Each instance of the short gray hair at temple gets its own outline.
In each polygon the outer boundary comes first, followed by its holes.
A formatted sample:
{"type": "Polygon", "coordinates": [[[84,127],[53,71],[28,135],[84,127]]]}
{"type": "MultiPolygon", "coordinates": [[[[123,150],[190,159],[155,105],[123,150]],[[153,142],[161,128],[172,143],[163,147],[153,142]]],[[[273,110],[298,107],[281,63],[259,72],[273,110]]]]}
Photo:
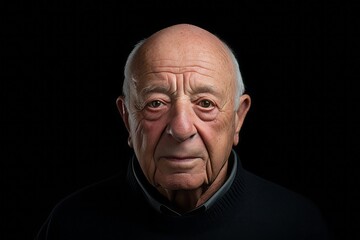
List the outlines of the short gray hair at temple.
{"type": "MultiPolygon", "coordinates": [[[[128,93],[130,93],[130,80],[134,80],[131,71],[131,67],[130,67],[133,61],[133,59],[139,48],[143,45],[146,40],[147,39],[143,39],[136,44],[133,49],[130,53],[126,61],[126,63],[124,69],[124,79],[122,92],[125,100],[125,104],[128,109],[129,109],[129,98],[128,93]]],[[[236,86],[235,98],[234,100],[235,112],[238,108],[240,103],[240,96],[245,92],[245,88],[243,80],[241,74],[239,65],[236,57],[234,54],[233,50],[223,41],[222,42],[228,51],[232,61],[234,70],[235,70],[236,86]]]]}

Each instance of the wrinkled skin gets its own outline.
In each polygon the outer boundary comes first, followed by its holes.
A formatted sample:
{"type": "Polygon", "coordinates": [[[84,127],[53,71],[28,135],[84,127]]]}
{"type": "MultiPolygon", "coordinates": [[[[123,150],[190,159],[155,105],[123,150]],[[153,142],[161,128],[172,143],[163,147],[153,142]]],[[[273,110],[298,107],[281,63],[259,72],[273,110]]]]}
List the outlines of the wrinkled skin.
{"type": "Polygon", "coordinates": [[[117,99],[117,105],[129,133],[129,145],[133,148],[143,172],[149,182],[178,207],[178,211],[188,211],[203,203],[216,192],[226,180],[228,164],[228,160],[232,147],[238,144],[240,130],[247,112],[250,106],[250,97],[245,94],[240,97],[240,106],[235,110],[234,99],[236,86],[234,68],[228,51],[220,40],[210,33],[197,27],[184,24],[180,24],[159,31],[146,40],[144,44],[135,55],[131,68],[133,79],[130,84],[129,103],[128,109],[122,96],[117,99]]]}

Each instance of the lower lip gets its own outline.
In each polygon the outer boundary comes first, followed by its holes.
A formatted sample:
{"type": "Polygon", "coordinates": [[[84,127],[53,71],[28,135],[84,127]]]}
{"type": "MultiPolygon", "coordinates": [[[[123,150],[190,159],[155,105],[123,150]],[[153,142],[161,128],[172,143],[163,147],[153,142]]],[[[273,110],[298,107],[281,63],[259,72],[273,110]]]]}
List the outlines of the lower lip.
{"type": "Polygon", "coordinates": [[[186,168],[194,166],[199,158],[190,157],[188,158],[184,158],[168,157],[164,157],[159,159],[161,160],[172,166],[179,167],[184,167],[186,168]]]}
{"type": "Polygon", "coordinates": [[[168,157],[164,157],[160,158],[162,159],[170,161],[183,162],[196,160],[197,158],[190,157],[188,158],[184,158],[168,157]]]}

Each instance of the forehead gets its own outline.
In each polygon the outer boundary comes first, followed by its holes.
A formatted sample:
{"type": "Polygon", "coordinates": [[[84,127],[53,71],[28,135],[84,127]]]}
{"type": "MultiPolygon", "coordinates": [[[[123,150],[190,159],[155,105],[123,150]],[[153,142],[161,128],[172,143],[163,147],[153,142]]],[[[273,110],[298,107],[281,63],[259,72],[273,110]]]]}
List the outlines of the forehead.
{"type": "Polygon", "coordinates": [[[148,89],[152,89],[156,86],[163,86],[164,89],[170,87],[177,82],[182,81],[185,85],[183,86],[190,86],[193,90],[197,89],[201,91],[200,89],[207,89],[207,91],[218,89],[218,90],[233,87],[235,81],[233,75],[230,70],[223,70],[227,68],[217,64],[218,60],[211,55],[204,55],[200,58],[189,58],[185,60],[183,59],[180,61],[172,59],[161,59],[152,61],[144,62],[141,67],[137,71],[136,77],[134,78],[136,87],[139,90],[144,88],[148,89]]]}
{"type": "Polygon", "coordinates": [[[206,42],[178,42],[173,40],[169,41],[158,40],[154,42],[146,43],[141,47],[135,55],[133,60],[131,69],[134,77],[138,80],[142,79],[144,75],[162,73],[182,74],[192,72],[212,78],[226,80],[231,80],[235,76],[232,62],[227,49],[221,44],[217,44],[206,42]]]}

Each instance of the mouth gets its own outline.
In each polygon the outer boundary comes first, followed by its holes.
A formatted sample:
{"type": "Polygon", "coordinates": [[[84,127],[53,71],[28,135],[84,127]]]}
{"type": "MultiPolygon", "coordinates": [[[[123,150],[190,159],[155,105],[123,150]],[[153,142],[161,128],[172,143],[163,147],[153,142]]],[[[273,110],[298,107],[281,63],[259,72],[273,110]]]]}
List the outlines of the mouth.
{"type": "Polygon", "coordinates": [[[201,159],[202,158],[191,156],[165,156],[158,159],[162,162],[169,166],[184,168],[191,168],[197,165],[201,159]]]}
{"type": "Polygon", "coordinates": [[[170,161],[191,161],[197,159],[198,159],[198,157],[190,156],[164,156],[159,158],[162,159],[170,161]]]}

